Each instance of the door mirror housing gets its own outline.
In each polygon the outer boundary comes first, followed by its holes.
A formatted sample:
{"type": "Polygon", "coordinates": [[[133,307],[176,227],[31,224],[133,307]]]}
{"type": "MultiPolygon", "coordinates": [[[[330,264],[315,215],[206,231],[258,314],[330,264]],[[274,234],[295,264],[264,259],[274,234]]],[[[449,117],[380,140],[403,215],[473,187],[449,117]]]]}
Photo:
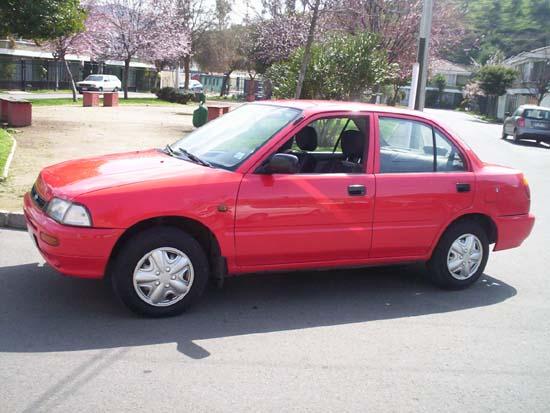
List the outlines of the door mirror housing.
{"type": "Polygon", "coordinates": [[[269,160],[261,169],[259,172],[267,174],[294,174],[298,172],[299,168],[299,161],[297,156],[291,154],[275,153],[269,160]]]}

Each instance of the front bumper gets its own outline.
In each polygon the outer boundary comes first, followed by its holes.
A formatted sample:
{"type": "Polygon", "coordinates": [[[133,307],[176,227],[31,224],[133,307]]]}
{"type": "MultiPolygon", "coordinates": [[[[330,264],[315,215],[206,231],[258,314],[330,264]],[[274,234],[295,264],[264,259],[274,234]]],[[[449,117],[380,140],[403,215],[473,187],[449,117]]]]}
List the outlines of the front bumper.
{"type": "Polygon", "coordinates": [[[49,265],[65,275],[87,278],[103,278],[108,261],[115,244],[124,230],[120,229],[105,229],[76,227],[61,225],[46,215],[32,200],[28,192],[24,198],[24,212],[29,232],[41,254],[49,265]],[[41,233],[56,237],[59,241],[59,246],[52,246],[41,239],[41,233]]]}
{"type": "Polygon", "coordinates": [[[497,227],[497,242],[494,249],[496,251],[508,249],[520,246],[522,243],[530,234],[535,222],[535,217],[531,214],[523,214],[521,215],[503,216],[495,218],[495,222],[497,227]]]}

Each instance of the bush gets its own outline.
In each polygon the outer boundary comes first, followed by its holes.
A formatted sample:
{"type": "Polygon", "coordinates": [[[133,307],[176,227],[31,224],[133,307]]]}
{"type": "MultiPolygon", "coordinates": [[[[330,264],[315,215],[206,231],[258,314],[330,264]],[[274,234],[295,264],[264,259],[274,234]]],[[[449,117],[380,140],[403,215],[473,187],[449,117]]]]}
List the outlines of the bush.
{"type": "Polygon", "coordinates": [[[479,71],[476,76],[479,80],[479,85],[480,87],[486,95],[500,96],[506,93],[506,89],[512,85],[518,74],[515,70],[499,65],[488,65],[482,67],[479,71]]]}
{"type": "Polygon", "coordinates": [[[161,100],[167,101],[173,103],[186,104],[195,97],[193,94],[185,93],[179,93],[175,88],[169,87],[165,87],[160,89],[156,92],[156,96],[161,100]]]}
{"type": "MultiPolygon", "coordinates": [[[[383,83],[392,75],[393,66],[388,63],[386,52],[379,46],[378,37],[371,33],[362,33],[357,35],[335,35],[329,36],[322,42],[317,42],[312,45],[311,52],[311,59],[307,69],[300,98],[342,99],[358,100],[366,90],[383,83]]],[[[302,47],[294,52],[288,60],[274,64],[268,70],[265,76],[273,83],[273,94],[280,98],[288,98],[293,96],[296,86],[298,75],[303,58],[304,48],[302,47]]]]}

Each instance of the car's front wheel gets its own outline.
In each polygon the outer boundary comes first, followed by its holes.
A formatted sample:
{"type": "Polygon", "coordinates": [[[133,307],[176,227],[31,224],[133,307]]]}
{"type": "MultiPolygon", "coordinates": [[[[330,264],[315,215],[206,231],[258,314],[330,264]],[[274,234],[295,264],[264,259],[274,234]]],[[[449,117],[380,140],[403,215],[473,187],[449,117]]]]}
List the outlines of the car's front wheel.
{"type": "Polygon", "coordinates": [[[435,249],[431,259],[428,263],[428,267],[432,280],[441,287],[449,289],[459,289],[464,288],[474,283],[480,277],[484,270],[488,259],[489,249],[489,244],[487,234],[481,225],[474,221],[460,221],[450,226],[443,235],[435,249]]]}
{"type": "Polygon", "coordinates": [[[181,313],[201,296],[207,284],[209,273],[209,268],[207,258],[200,245],[195,239],[180,229],[169,227],[156,227],[137,234],[126,242],[118,253],[111,274],[113,287],[115,292],[125,305],[138,314],[153,317],[173,316],[181,313]]]}
{"type": "Polygon", "coordinates": [[[520,135],[519,135],[517,130],[514,130],[513,136],[513,140],[516,144],[520,142],[521,138],[520,135]]]}

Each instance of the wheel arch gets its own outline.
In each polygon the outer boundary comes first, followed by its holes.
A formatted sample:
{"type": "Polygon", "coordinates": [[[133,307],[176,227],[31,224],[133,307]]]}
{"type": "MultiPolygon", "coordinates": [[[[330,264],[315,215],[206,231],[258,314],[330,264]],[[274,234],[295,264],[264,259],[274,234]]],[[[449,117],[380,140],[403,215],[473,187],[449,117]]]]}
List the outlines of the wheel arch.
{"type": "Polygon", "coordinates": [[[479,223],[485,231],[487,235],[490,244],[496,243],[498,239],[498,230],[496,224],[492,218],[488,215],[483,213],[468,213],[459,216],[447,224],[444,228],[440,233],[437,239],[437,243],[434,244],[430,255],[432,255],[435,249],[441,238],[450,227],[455,224],[459,222],[466,221],[473,221],[479,223]]]}
{"type": "Polygon", "coordinates": [[[197,220],[181,216],[160,216],[146,219],[136,223],[124,231],[115,244],[111,252],[106,269],[106,278],[110,277],[112,266],[116,259],[121,249],[132,237],[141,232],[155,227],[166,226],[176,227],[184,231],[194,238],[201,246],[207,256],[210,266],[211,272],[215,275],[225,270],[226,271],[225,261],[222,256],[220,244],[213,231],[205,225],[197,220]],[[224,264],[220,269],[220,261],[224,264]]]}

